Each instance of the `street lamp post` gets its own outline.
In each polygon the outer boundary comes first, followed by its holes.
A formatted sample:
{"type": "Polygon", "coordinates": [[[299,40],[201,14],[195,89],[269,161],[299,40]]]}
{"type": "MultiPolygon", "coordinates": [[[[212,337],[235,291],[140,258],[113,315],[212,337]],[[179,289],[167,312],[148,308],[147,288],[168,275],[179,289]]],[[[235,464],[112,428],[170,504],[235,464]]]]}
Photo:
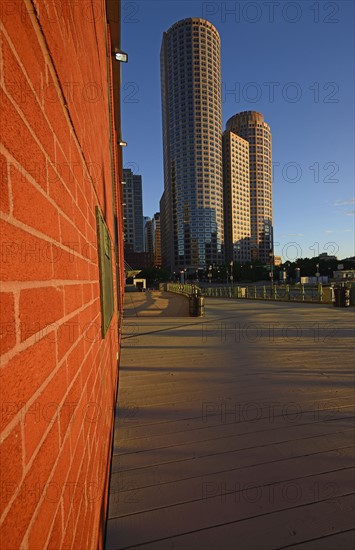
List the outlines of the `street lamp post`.
{"type": "Polygon", "coordinates": [[[270,239],[269,243],[270,247],[269,251],[270,265],[270,272],[271,286],[273,289],[274,279],[274,264],[275,260],[274,255],[274,243],[273,226],[271,221],[270,220],[269,227],[269,233],[270,239]]]}
{"type": "Polygon", "coordinates": [[[319,278],[320,274],[319,269],[319,265],[317,262],[316,267],[316,273],[317,283],[319,283],[319,278]]]}
{"type": "Polygon", "coordinates": [[[273,289],[274,279],[274,258],[273,249],[271,249],[269,253],[270,261],[270,274],[271,286],[273,289]]]}
{"type": "Polygon", "coordinates": [[[230,278],[231,286],[233,286],[233,260],[230,263],[230,278]]]}

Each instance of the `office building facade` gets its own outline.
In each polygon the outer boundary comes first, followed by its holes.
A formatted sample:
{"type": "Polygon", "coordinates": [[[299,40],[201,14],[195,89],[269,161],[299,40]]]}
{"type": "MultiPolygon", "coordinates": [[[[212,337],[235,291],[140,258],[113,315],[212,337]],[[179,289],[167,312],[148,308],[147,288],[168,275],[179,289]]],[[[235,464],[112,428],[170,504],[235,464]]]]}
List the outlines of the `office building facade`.
{"type": "Polygon", "coordinates": [[[153,221],[152,219],[148,217],[144,217],[144,252],[148,254],[149,260],[150,265],[153,265],[154,252],[153,243],[153,221]]]}
{"type": "Polygon", "coordinates": [[[240,263],[251,261],[250,249],[251,228],[250,219],[250,174],[249,151],[249,142],[230,131],[225,131],[222,138],[223,150],[223,171],[224,189],[225,257],[226,264],[232,261],[240,263]]]}
{"type": "Polygon", "coordinates": [[[135,253],[140,253],[144,252],[144,240],[143,217],[142,190],[142,176],[134,174],[131,169],[123,169],[123,183],[122,187],[123,195],[124,238],[125,247],[127,247],[135,253]]]}
{"type": "Polygon", "coordinates": [[[222,153],[221,143],[222,127],[222,118],[220,60],[220,40],[218,32],[212,24],[200,18],[191,18],[176,22],[163,36],[161,55],[161,71],[163,127],[164,179],[164,191],[160,205],[161,219],[162,257],[163,265],[173,271],[182,269],[193,270],[211,265],[224,263],[223,249],[224,235],[222,153]]]}
{"type": "Polygon", "coordinates": [[[250,245],[251,261],[259,260],[268,265],[273,260],[273,220],[272,197],[272,138],[269,125],[265,122],[262,114],[254,111],[244,111],[233,116],[227,121],[226,130],[239,136],[249,143],[250,185],[250,223],[251,227],[250,238],[250,245]]]}
{"type": "Polygon", "coordinates": [[[160,213],[158,212],[154,214],[152,222],[152,235],[153,239],[154,261],[154,267],[162,267],[161,239],[161,230],[160,213]]]}

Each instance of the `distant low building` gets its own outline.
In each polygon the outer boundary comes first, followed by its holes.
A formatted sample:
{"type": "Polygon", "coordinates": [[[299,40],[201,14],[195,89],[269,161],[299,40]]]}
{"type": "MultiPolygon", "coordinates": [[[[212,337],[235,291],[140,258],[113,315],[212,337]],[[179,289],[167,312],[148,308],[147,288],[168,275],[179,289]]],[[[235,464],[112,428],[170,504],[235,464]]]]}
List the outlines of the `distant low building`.
{"type": "Polygon", "coordinates": [[[306,277],[301,277],[300,280],[301,284],[315,284],[319,283],[326,284],[328,283],[328,276],[304,276],[306,277]]]}
{"type": "Polygon", "coordinates": [[[134,252],[133,245],[127,244],[124,248],[124,253],[125,261],[134,269],[142,269],[151,267],[151,260],[149,254],[146,252],[134,252]]]}
{"type": "Polygon", "coordinates": [[[355,269],[350,269],[348,270],[338,270],[333,272],[333,279],[336,281],[355,281],[355,269]]]}

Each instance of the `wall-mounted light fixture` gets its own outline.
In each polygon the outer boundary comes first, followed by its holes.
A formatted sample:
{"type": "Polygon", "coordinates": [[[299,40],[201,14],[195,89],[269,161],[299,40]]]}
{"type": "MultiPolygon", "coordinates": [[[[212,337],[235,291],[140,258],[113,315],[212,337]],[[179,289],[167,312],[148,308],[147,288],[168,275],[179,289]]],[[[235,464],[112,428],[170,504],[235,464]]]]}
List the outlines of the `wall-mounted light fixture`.
{"type": "Polygon", "coordinates": [[[120,62],[127,63],[128,61],[128,54],[116,48],[115,47],[114,53],[115,59],[120,62]]]}
{"type": "Polygon", "coordinates": [[[120,146],[122,147],[126,147],[127,146],[127,142],[121,140],[119,143],[120,146]]]}

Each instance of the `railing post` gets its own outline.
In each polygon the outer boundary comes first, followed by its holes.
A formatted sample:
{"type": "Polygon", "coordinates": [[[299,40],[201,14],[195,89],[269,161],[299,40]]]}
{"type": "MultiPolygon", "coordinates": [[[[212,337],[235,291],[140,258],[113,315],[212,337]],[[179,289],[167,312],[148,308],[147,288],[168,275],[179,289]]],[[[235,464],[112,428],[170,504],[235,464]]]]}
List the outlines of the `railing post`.
{"type": "Polygon", "coordinates": [[[323,301],[323,288],[322,283],[319,283],[318,286],[318,299],[320,303],[323,301]]]}
{"type": "Polygon", "coordinates": [[[263,299],[266,299],[266,288],[264,284],[263,289],[263,299]]]}

